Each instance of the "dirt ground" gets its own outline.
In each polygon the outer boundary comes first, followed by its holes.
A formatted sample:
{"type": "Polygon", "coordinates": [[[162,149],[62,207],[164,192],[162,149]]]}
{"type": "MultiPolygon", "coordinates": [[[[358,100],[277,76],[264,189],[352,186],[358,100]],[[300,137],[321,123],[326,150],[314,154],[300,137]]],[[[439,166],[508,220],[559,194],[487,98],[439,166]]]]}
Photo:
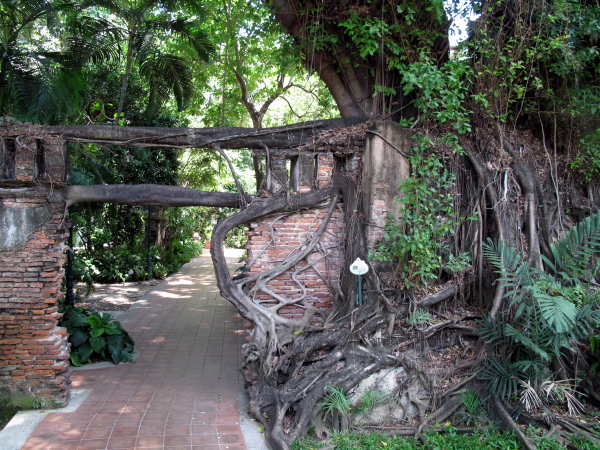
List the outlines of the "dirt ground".
{"type": "Polygon", "coordinates": [[[76,294],[75,306],[101,311],[125,311],[134,303],[142,297],[162,280],[155,280],[153,281],[132,282],[108,284],[94,284],[94,291],[90,293],[87,297],[84,297],[87,288],[85,284],[80,283],[75,286],[76,294]]]}

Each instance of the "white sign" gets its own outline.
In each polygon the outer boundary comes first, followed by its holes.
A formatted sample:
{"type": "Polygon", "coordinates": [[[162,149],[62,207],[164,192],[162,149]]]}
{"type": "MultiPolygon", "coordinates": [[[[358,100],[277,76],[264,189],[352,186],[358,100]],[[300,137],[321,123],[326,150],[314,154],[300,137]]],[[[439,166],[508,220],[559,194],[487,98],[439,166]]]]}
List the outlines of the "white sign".
{"type": "Polygon", "coordinates": [[[350,272],[356,275],[363,275],[367,273],[369,269],[367,263],[359,258],[358,258],[351,264],[350,268],[350,272]]]}

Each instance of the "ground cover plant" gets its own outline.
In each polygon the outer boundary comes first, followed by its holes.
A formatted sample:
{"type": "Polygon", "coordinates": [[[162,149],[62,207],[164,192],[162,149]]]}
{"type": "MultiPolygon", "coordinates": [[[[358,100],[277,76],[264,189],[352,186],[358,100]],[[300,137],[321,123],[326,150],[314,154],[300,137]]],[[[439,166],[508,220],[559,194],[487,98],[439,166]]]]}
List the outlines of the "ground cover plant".
{"type": "Polygon", "coordinates": [[[60,325],[66,327],[69,334],[69,341],[71,345],[70,362],[77,367],[87,363],[103,361],[111,361],[115,364],[132,361],[132,357],[134,349],[134,342],[118,321],[114,320],[111,314],[94,311],[88,311],[83,308],[67,306],[64,310],[60,325]]]}
{"type": "MultiPolygon", "coordinates": [[[[510,432],[501,432],[493,427],[485,427],[480,430],[468,433],[460,432],[455,427],[449,426],[438,426],[438,430],[429,432],[420,441],[411,437],[390,435],[380,432],[367,432],[335,433],[327,443],[309,437],[296,441],[292,446],[292,450],[314,450],[324,448],[332,450],[429,450],[486,450],[490,449],[505,450],[517,450],[523,448],[517,438],[510,432]]],[[[584,438],[575,436],[568,442],[563,442],[551,437],[537,436],[535,440],[536,448],[540,450],[560,450],[571,448],[591,450],[600,448],[599,446],[584,438]]]]}

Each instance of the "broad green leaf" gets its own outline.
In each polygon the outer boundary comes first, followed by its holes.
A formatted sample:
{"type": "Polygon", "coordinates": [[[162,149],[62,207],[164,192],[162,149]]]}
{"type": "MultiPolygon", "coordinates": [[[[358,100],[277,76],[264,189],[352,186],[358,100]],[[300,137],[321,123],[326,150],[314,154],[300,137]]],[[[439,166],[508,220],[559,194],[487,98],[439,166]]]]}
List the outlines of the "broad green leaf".
{"type": "Polygon", "coordinates": [[[105,329],[106,328],[92,328],[90,331],[90,335],[92,338],[96,338],[101,336],[104,333],[105,329]]]}
{"type": "Polygon", "coordinates": [[[123,333],[123,330],[110,327],[105,327],[104,330],[105,334],[110,335],[119,335],[123,333]]]}
{"type": "Polygon", "coordinates": [[[133,360],[133,355],[127,351],[122,351],[121,354],[121,362],[132,362],[133,360]]]}
{"type": "Polygon", "coordinates": [[[73,365],[77,367],[83,366],[82,365],[79,356],[77,352],[71,352],[70,355],[70,360],[73,365]]]}
{"type": "Polygon", "coordinates": [[[123,336],[119,335],[108,335],[107,338],[108,344],[121,348],[124,346],[123,336]]]}
{"type": "Polygon", "coordinates": [[[87,320],[91,327],[92,328],[101,328],[103,325],[101,319],[94,315],[89,315],[91,316],[88,316],[87,320]]]}
{"type": "Polygon", "coordinates": [[[106,345],[106,340],[100,337],[95,337],[97,338],[90,338],[89,343],[90,341],[90,345],[95,352],[99,353],[103,350],[106,345]]]}
{"type": "Polygon", "coordinates": [[[74,347],[78,347],[88,340],[89,335],[83,331],[79,330],[76,330],[74,334],[70,336],[69,340],[74,347]]]}
{"type": "Polygon", "coordinates": [[[552,296],[544,294],[538,294],[535,297],[540,306],[543,318],[557,333],[565,333],[570,331],[574,325],[574,322],[577,314],[577,310],[574,304],[558,296],[552,296]]]}
{"type": "Polygon", "coordinates": [[[117,346],[109,344],[107,347],[110,357],[115,365],[121,362],[121,354],[123,350],[122,347],[117,346]]]}
{"type": "Polygon", "coordinates": [[[90,345],[86,343],[78,348],[77,352],[80,360],[82,364],[86,363],[90,360],[89,359],[93,352],[93,350],[90,346],[90,345]]]}

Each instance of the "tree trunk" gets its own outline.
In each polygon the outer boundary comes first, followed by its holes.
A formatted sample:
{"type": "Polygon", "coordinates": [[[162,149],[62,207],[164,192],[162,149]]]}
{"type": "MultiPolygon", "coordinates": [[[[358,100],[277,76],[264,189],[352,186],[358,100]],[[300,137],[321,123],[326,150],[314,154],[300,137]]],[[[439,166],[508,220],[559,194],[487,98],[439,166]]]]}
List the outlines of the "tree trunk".
{"type": "Polygon", "coordinates": [[[118,107],[115,120],[115,124],[118,125],[123,111],[126,93],[127,91],[129,78],[132,71],[133,61],[134,40],[135,36],[135,28],[133,28],[129,33],[127,45],[126,62],[126,69],[120,93],[118,107]]]}

